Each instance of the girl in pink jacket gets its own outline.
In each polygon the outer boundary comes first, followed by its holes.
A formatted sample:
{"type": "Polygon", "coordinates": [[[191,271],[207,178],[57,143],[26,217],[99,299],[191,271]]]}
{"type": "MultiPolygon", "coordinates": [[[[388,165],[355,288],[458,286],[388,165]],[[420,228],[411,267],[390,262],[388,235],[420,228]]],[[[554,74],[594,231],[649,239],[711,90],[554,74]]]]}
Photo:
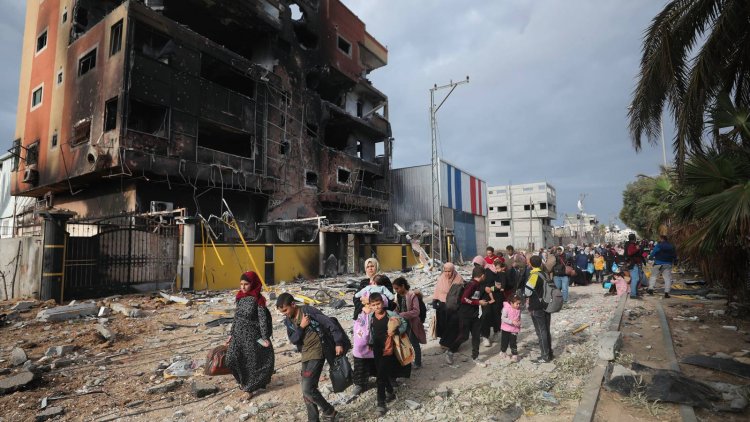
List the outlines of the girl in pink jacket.
{"type": "Polygon", "coordinates": [[[521,323],[521,300],[516,294],[507,301],[503,303],[503,308],[501,316],[501,357],[508,357],[506,350],[510,344],[511,354],[510,359],[514,362],[518,362],[517,336],[520,331],[521,323]]]}

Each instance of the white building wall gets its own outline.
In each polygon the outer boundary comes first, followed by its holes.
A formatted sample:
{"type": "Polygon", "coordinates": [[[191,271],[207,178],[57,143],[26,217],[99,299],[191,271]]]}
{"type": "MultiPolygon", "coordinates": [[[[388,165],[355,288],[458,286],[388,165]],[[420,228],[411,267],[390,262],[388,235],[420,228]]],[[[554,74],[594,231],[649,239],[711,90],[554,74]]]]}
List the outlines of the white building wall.
{"type": "Polygon", "coordinates": [[[554,245],[551,222],[557,217],[556,210],[556,191],[552,186],[545,182],[524,184],[493,186],[488,188],[488,242],[492,247],[504,249],[508,244],[520,249],[528,249],[532,246],[536,249],[554,245]]]}

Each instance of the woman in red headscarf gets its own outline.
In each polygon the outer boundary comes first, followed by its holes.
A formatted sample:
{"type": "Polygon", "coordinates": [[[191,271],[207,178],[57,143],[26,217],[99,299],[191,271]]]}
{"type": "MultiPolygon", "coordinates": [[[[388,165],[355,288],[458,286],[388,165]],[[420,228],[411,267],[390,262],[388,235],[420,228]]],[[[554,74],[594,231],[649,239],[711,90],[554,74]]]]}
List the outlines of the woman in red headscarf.
{"type": "Polygon", "coordinates": [[[274,368],[274,350],[270,339],[272,335],[272,325],[271,316],[266,306],[266,301],[261,292],[262,284],[257,274],[251,270],[240,276],[240,289],[236,295],[236,303],[237,307],[232,328],[226,356],[226,364],[231,370],[241,389],[251,397],[263,390],[270,381],[274,368]]]}

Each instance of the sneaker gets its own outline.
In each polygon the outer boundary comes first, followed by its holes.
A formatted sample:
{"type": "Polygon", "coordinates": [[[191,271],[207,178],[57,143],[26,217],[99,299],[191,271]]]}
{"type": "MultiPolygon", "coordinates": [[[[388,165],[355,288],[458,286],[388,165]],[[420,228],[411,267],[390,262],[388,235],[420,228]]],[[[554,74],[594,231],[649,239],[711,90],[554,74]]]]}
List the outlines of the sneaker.
{"type": "Polygon", "coordinates": [[[388,393],[387,391],[386,396],[386,402],[390,403],[397,399],[397,397],[395,393],[393,392],[388,393]]]}
{"type": "Polygon", "coordinates": [[[357,396],[361,394],[364,390],[364,388],[360,385],[354,385],[352,392],[352,396],[357,396]]]}
{"type": "Polygon", "coordinates": [[[379,416],[385,416],[386,412],[387,414],[387,409],[385,405],[381,406],[377,406],[376,410],[379,416]]]}
{"type": "Polygon", "coordinates": [[[669,293],[665,293],[664,296],[665,299],[667,299],[671,297],[669,293]]]}
{"type": "Polygon", "coordinates": [[[498,355],[500,359],[505,359],[509,358],[508,354],[507,354],[504,352],[499,352],[499,354],[498,355]]]}
{"type": "Polygon", "coordinates": [[[511,361],[514,362],[518,362],[519,358],[518,359],[518,355],[512,355],[510,358],[511,361]]]}
{"type": "Polygon", "coordinates": [[[335,422],[339,420],[338,418],[339,414],[335,409],[331,414],[322,414],[322,416],[321,420],[327,422],[335,422]]]}
{"type": "Polygon", "coordinates": [[[550,361],[550,360],[543,358],[540,357],[540,358],[533,360],[532,363],[540,364],[549,363],[550,361]]]}
{"type": "Polygon", "coordinates": [[[647,293],[652,296],[653,296],[654,292],[654,290],[652,289],[647,289],[647,293]]]}
{"type": "Polygon", "coordinates": [[[486,363],[482,362],[477,358],[473,358],[472,360],[475,365],[481,367],[486,367],[487,365],[486,363]]]}
{"type": "Polygon", "coordinates": [[[417,370],[422,369],[423,366],[420,364],[418,364],[414,363],[412,367],[412,369],[417,370]]]}
{"type": "Polygon", "coordinates": [[[492,343],[491,343],[490,339],[485,337],[484,339],[483,337],[483,346],[486,347],[491,347],[492,343]]]}
{"type": "Polygon", "coordinates": [[[499,338],[500,334],[499,332],[494,332],[490,341],[494,343],[498,341],[498,336],[499,338]]]}
{"type": "Polygon", "coordinates": [[[446,351],[444,357],[445,355],[445,360],[447,364],[451,365],[454,363],[453,352],[449,351],[446,351]]]}

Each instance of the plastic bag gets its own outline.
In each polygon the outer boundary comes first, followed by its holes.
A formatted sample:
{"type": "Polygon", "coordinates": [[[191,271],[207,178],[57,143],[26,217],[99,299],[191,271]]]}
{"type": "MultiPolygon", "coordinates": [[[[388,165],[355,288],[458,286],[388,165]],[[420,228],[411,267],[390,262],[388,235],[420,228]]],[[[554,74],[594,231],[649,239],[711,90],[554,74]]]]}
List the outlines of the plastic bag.
{"type": "Polygon", "coordinates": [[[352,379],[353,371],[350,363],[345,355],[337,356],[331,365],[329,374],[333,391],[337,393],[344,391],[352,384],[352,379]]]}
{"type": "Polygon", "coordinates": [[[193,375],[196,369],[200,368],[204,364],[204,360],[180,360],[173,363],[167,368],[163,372],[164,378],[183,377],[188,377],[193,375]]]}
{"type": "Polygon", "coordinates": [[[413,347],[406,333],[392,337],[393,339],[394,346],[393,350],[396,357],[401,365],[404,366],[411,364],[415,358],[415,352],[413,347]]]}

